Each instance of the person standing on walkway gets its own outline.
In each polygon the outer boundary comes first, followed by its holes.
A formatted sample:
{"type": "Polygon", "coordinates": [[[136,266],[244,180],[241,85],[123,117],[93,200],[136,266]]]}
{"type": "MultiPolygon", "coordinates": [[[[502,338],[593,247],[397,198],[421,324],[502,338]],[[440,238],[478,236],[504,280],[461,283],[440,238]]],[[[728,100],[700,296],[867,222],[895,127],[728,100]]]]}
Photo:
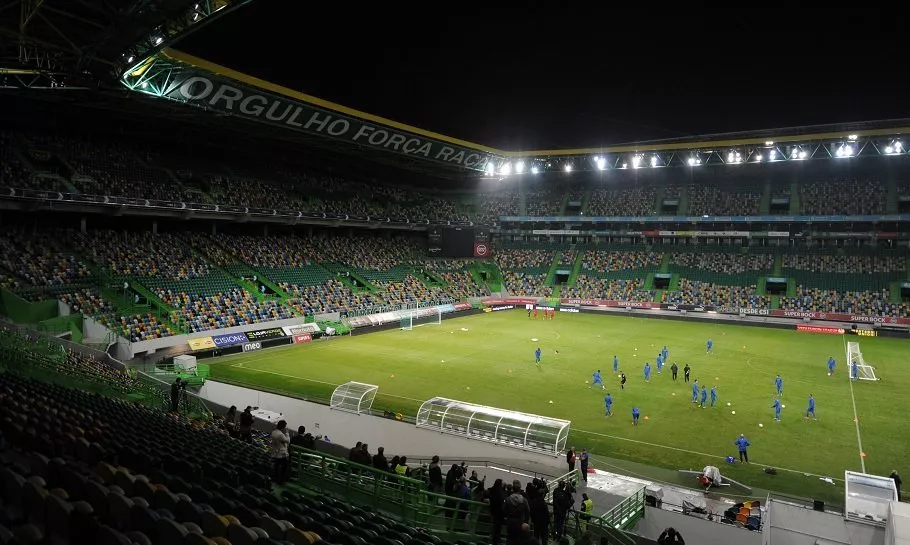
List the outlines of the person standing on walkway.
{"type": "Polygon", "coordinates": [[[901,489],[902,481],[896,469],[891,472],[890,477],[894,482],[896,489],[897,495],[897,499],[900,503],[901,499],[901,489]]]}
{"type": "Polygon", "coordinates": [[[580,457],[580,467],[582,479],[586,484],[587,481],[587,477],[589,462],[589,456],[585,449],[582,450],[580,457]]]}
{"type": "Polygon", "coordinates": [[[566,456],[566,460],[568,467],[569,471],[574,471],[575,467],[576,460],[576,456],[575,447],[571,447],[566,456]]]}
{"type": "Polygon", "coordinates": [[[743,463],[749,463],[747,448],[752,445],[742,433],[739,438],[735,441],[735,445],[738,447],[740,462],[743,463]]]}

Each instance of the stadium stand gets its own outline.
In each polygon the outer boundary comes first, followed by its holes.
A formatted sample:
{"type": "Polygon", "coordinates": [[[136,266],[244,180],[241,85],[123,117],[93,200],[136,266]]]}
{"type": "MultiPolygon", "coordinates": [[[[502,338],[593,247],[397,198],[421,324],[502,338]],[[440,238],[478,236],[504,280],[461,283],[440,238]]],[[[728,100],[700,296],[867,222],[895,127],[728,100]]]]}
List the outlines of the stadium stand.
{"type": "Polygon", "coordinates": [[[639,247],[627,247],[608,250],[589,250],[585,252],[582,258],[581,270],[589,276],[597,278],[625,278],[630,279],[639,277],[650,272],[655,272],[659,267],[663,256],[656,252],[644,250],[639,247]]]}
{"type": "Polygon", "coordinates": [[[561,297],[589,299],[600,299],[618,301],[648,302],[653,300],[653,293],[644,289],[644,279],[610,279],[580,274],[577,278],[574,286],[563,288],[560,293],[561,297]]]}
{"type": "Polygon", "coordinates": [[[690,278],[718,284],[745,286],[755,284],[757,278],[760,274],[772,272],[774,263],[774,255],[766,254],[744,254],[738,253],[738,249],[733,248],[726,252],[677,252],[670,254],[670,270],[690,278]]]}
{"type": "Polygon", "coordinates": [[[174,334],[167,325],[160,323],[157,317],[150,313],[125,316],[119,315],[115,306],[101,297],[99,293],[92,289],[85,288],[61,294],[60,299],[69,306],[72,313],[81,313],[91,316],[103,325],[132,342],[137,342],[170,336],[174,334]]]}
{"type": "Polygon", "coordinates": [[[713,283],[681,278],[679,282],[679,292],[664,292],[661,302],[672,304],[706,305],[731,308],[751,308],[762,309],[769,308],[770,297],[757,295],[755,285],[745,286],[719,285],[713,283]]]}
{"type": "Polygon", "coordinates": [[[67,250],[61,245],[58,233],[37,231],[33,232],[14,228],[0,232],[0,269],[5,270],[4,274],[9,280],[10,285],[24,298],[34,300],[65,291],[86,282],[91,275],[86,265],[78,260],[72,252],[67,250]]]}
{"type": "Polygon", "coordinates": [[[796,295],[792,297],[781,297],[781,308],[800,311],[853,314],[867,316],[880,316],[902,318],[910,316],[910,304],[903,302],[892,302],[890,290],[884,288],[879,290],[847,291],[828,290],[800,285],[796,289],[796,295]]]}
{"type": "Polygon", "coordinates": [[[689,215],[702,215],[741,216],[758,214],[762,192],[761,188],[745,186],[740,187],[728,186],[723,187],[700,184],[694,184],[689,186],[687,191],[689,215]]]}
{"type": "Polygon", "coordinates": [[[646,187],[642,188],[618,189],[609,189],[599,188],[592,190],[586,214],[590,216],[649,216],[654,214],[655,208],[656,193],[653,187],[646,187]]]}
{"type": "Polygon", "coordinates": [[[564,196],[561,192],[555,191],[538,191],[525,193],[527,212],[527,216],[557,216],[561,211],[561,207],[564,196]]]}
{"type": "Polygon", "coordinates": [[[885,200],[887,191],[883,183],[877,180],[835,180],[803,183],[799,185],[801,211],[805,214],[827,215],[846,214],[881,214],[885,212],[885,200]]]}
{"type": "Polygon", "coordinates": [[[477,201],[479,205],[476,217],[477,224],[486,225],[493,225],[498,223],[501,216],[516,216],[520,214],[519,205],[519,196],[517,192],[489,192],[477,194],[477,201]]]}

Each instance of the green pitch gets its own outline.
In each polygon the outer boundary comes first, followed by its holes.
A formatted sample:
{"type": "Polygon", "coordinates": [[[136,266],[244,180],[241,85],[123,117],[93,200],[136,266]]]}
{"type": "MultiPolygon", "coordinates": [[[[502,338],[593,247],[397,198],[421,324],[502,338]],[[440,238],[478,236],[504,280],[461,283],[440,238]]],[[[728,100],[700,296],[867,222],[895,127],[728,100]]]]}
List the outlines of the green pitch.
{"type": "Polygon", "coordinates": [[[560,313],[554,321],[530,320],[524,311],[515,310],[459,318],[405,332],[397,330],[230,356],[213,361],[212,378],[315,399],[327,400],[336,385],[353,380],[380,386],[374,409],[388,409],[415,416],[421,401],[439,396],[571,420],[570,444],[602,456],[670,469],[700,469],[706,464],[718,465],[724,474],[754,487],[835,502],[843,502],[843,470],[860,470],[860,454],[852,400],[855,399],[867,472],[886,476],[910,455],[908,415],[910,376],[903,367],[910,344],[900,339],[848,337],[859,341],[865,360],[875,366],[879,382],[853,382],[853,397],[847,376],[844,337],[765,328],[623,317],[560,313]],[[691,403],[691,384],[684,384],[681,370],[687,362],[692,367],[692,379],[718,388],[718,407],[703,409],[691,403]],[[751,466],[728,466],[721,458],[737,455],[733,442],[742,432],[751,440],[751,466]],[[603,390],[588,387],[593,371],[601,369],[607,389],[614,396],[613,417],[604,417],[603,390]],[[680,369],[678,381],[672,381],[668,366],[658,375],[654,359],[665,344],[680,369]],[[782,422],[773,421],[774,377],[779,372],[784,380],[782,422]],[[810,392],[816,397],[818,421],[805,422],[804,416],[810,392]],[[614,353],[628,379],[624,392],[611,368],[614,353]],[[632,427],[631,406],[639,406],[643,419],[638,427],[632,427]],[[826,361],[833,355],[839,364],[833,376],[827,376],[826,361]],[[645,360],[652,364],[650,384],[642,378],[645,360]],[[534,349],[539,346],[543,353],[541,367],[534,365],[534,349]],[[778,476],[768,476],[761,471],[766,466],[778,467],[778,476]],[[714,339],[714,354],[705,354],[706,339],[714,339]],[[818,476],[831,476],[838,484],[825,484],[818,476]]]}

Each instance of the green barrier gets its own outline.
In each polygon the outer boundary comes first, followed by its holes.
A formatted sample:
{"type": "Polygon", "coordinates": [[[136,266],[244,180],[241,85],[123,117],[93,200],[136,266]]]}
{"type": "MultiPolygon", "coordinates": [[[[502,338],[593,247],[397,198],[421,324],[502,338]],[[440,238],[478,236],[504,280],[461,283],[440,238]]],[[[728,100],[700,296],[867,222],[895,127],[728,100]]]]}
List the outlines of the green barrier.
{"type": "Polygon", "coordinates": [[[428,491],[424,481],[401,476],[327,455],[320,452],[291,446],[291,466],[296,477],[295,484],[318,495],[328,495],[349,504],[359,506],[390,517],[403,524],[427,529],[447,539],[473,541],[480,543],[489,541],[492,523],[488,505],[478,501],[464,500],[428,491]]]}
{"type": "Polygon", "coordinates": [[[6,289],[0,289],[0,300],[2,300],[2,307],[4,314],[17,324],[35,324],[42,321],[57,317],[59,314],[59,305],[56,299],[50,299],[34,302],[30,302],[10,291],[6,289]]]}

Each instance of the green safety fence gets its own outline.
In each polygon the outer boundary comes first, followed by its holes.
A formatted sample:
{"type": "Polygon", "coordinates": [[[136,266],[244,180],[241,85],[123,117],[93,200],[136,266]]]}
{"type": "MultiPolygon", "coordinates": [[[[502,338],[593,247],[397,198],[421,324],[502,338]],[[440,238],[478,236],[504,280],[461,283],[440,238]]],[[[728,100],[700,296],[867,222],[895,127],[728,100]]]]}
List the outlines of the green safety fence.
{"type": "Polygon", "coordinates": [[[331,496],[339,500],[384,514],[404,524],[426,529],[449,539],[483,542],[487,542],[491,534],[492,522],[490,518],[488,505],[479,501],[464,500],[428,491],[426,482],[369,467],[307,449],[291,447],[291,465],[296,475],[295,484],[315,494],[331,496]]]}
{"type": "Polygon", "coordinates": [[[0,290],[0,309],[4,315],[10,318],[14,323],[21,324],[33,324],[59,316],[59,306],[58,301],[54,298],[33,302],[28,301],[16,294],[4,288],[0,290]]]}

